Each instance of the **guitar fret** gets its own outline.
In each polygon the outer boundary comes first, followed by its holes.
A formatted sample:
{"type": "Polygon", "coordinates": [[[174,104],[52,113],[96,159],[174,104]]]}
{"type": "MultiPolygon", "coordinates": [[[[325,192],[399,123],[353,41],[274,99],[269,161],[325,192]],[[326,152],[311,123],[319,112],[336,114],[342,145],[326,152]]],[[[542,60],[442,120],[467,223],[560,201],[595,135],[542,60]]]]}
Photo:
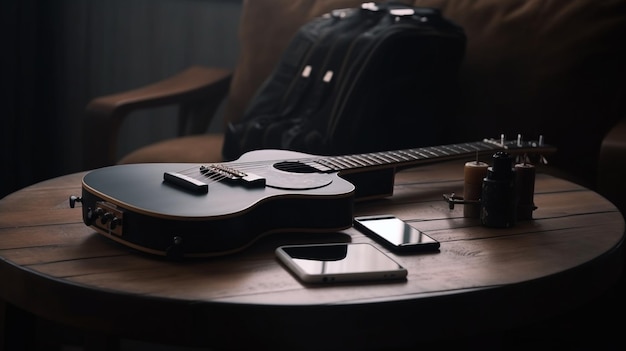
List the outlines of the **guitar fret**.
{"type": "Polygon", "coordinates": [[[346,169],[353,168],[350,164],[346,162],[340,157],[333,157],[332,160],[340,169],[346,169]]]}
{"type": "Polygon", "coordinates": [[[338,171],[344,168],[339,165],[338,165],[331,159],[325,158],[327,159],[321,159],[317,160],[317,163],[321,164],[322,166],[327,167],[333,170],[338,171]]]}
{"type": "Polygon", "coordinates": [[[378,165],[385,163],[389,163],[389,161],[385,158],[383,154],[379,153],[372,153],[374,154],[370,154],[370,155],[376,163],[378,165]]]}
{"type": "Polygon", "coordinates": [[[366,155],[362,155],[365,159],[369,160],[370,164],[373,165],[380,165],[382,161],[373,154],[364,154],[366,155]]]}
{"type": "Polygon", "coordinates": [[[424,158],[429,158],[429,156],[416,149],[414,149],[414,152],[418,154],[422,160],[424,158]]]}
{"type": "Polygon", "coordinates": [[[458,144],[459,149],[460,149],[465,152],[469,152],[481,150],[477,146],[469,143],[464,143],[466,144],[458,144]]]}
{"type": "Polygon", "coordinates": [[[354,168],[361,165],[358,163],[357,163],[349,157],[343,156],[341,156],[339,157],[341,161],[346,163],[347,164],[352,168],[354,168]]]}
{"type": "Polygon", "coordinates": [[[328,165],[323,161],[325,160],[310,160],[312,161],[304,162],[304,164],[305,164],[316,169],[321,172],[329,172],[335,170],[334,168],[328,165]]]}
{"type": "Polygon", "coordinates": [[[502,149],[503,147],[504,146],[493,144],[494,143],[481,142],[484,148],[482,149],[479,148],[478,145],[475,145],[475,146],[478,151],[487,150],[491,150],[502,149]]]}
{"type": "Polygon", "coordinates": [[[391,151],[390,154],[398,158],[399,158],[404,161],[408,161],[410,159],[407,159],[401,152],[395,151],[391,151]]]}
{"type": "MultiPolygon", "coordinates": [[[[429,148],[429,149],[424,149],[424,151],[429,153],[433,156],[438,157],[439,155],[434,152],[429,148]]],[[[430,157],[429,155],[428,157],[430,157]]]]}
{"type": "Polygon", "coordinates": [[[445,154],[445,153],[444,149],[443,151],[441,147],[440,147],[435,146],[431,147],[431,150],[434,152],[441,152],[445,154]]]}
{"type": "Polygon", "coordinates": [[[440,147],[443,148],[441,149],[448,150],[448,155],[453,154],[459,154],[463,152],[455,148],[457,146],[455,145],[445,145],[440,147]]]}
{"type": "Polygon", "coordinates": [[[410,161],[412,160],[416,160],[416,159],[410,152],[410,150],[399,150],[398,152],[404,155],[405,158],[410,161]]]}
{"type": "Polygon", "coordinates": [[[399,162],[402,160],[398,158],[390,152],[388,152],[384,155],[387,159],[388,164],[389,163],[395,162],[399,162]]]}
{"type": "Polygon", "coordinates": [[[354,155],[353,157],[360,161],[364,167],[373,165],[372,164],[371,158],[370,160],[367,156],[368,155],[354,155]]]}
{"type": "Polygon", "coordinates": [[[441,150],[434,149],[430,149],[429,151],[432,155],[431,158],[439,158],[446,155],[446,153],[445,152],[441,152],[441,150]]]}
{"type": "Polygon", "coordinates": [[[380,157],[384,162],[385,163],[392,163],[397,162],[399,161],[395,159],[390,155],[386,153],[382,154],[381,153],[380,157]]]}
{"type": "Polygon", "coordinates": [[[361,167],[365,166],[359,159],[359,158],[353,155],[345,157],[347,158],[344,159],[349,162],[354,166],[352,167],[361,167]]]}
{"type": "Polygon", "coordinates": [[[472,143],[463,144],[465,145],[463,146],[471,152],[480,151],[484,149],[480,147],[479,146],[479,145],[472,143]]]}
{"type": "Polygon", "coordinates": [[[341,160],[336,158],[332,160],[337,166],[340,169],[347,169],[351,168],[350,166],[341,160]]]}
{"type": "Polygon", "coordinates": [[[423,155],[422,155],[417,151],[414,149],[407,149],[409,150],[404,150],[409,154],[410,154],[413,159],[418,160],[423,158],[423,155]]]}

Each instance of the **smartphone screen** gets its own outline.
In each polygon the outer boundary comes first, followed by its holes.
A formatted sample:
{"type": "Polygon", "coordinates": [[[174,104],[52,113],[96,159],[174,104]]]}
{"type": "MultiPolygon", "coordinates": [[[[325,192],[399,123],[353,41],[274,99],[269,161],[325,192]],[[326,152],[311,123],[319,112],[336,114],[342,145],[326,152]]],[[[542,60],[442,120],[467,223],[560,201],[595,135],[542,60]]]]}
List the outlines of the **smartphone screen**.
{"type": "Polygon", "coordinates": [[[433,239],[421,231],[413,227],[407,223],[394,216],[388,215],[380,216],[367,216],[355,218],[355,226],[367,235],[373,238],[393,251],[415,251],[434,251],[438,250],[440,246],[439,242],[433,239]]]}
{"type": "Polygon", "coordinates": [[[298,245],[288,246],[282,246],[276,249],[277,257],[301,279],[306,282],[334,282],[364,280],[377,280],[400,279],[405,278],[407,274],[406,269],[372,245],[364,243],[338,243],[336,244],[298,245]]]}

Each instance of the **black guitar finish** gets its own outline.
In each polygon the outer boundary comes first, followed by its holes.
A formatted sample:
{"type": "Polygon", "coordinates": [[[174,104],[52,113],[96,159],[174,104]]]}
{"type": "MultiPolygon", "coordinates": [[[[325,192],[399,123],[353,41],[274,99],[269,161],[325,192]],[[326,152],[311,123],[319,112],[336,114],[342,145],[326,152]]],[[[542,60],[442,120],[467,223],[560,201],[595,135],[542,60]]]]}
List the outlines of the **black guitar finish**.
{"type": "Polygon", "coordinates": [[[345,156],[324,157],[283,150],[260,150],[247,153],[236,161],[209,165],[183,164],[142,164],[111,166],[89,172],[82,180],[83,221],[98,232],[123,244],[148,253],[173,257],[200,257],[222,255],[242,250],[264,235],[280,232],[333,232],[352,226],[354,199],[390,196],[393,188],[393,175],[397,169],[424,163],[490,153],[504,149],[512,153],[535,152],[551,152],[551,147],[531,142],[523,143],[510,142],[504,143],[489,140],[480,142],[345,156]]]}

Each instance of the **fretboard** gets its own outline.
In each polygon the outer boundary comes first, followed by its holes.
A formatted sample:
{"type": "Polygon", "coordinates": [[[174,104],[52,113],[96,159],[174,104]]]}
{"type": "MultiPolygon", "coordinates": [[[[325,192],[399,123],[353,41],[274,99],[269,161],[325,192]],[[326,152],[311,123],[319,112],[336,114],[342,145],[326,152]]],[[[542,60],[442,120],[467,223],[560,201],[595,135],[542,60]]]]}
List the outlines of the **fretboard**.
{"type": "Polygon", "coordinates": [[[417,148],[350,155],[321,157],[308,160],[307,164],[321,171],[343,171],[355,169],[378,167],[407,167],[430,162],[464,158],[469,156],[478,155],[492,154],[498,151],[505,151],[511,154],[535,153],[540,154],[553,152],[554,148],[537,141],[504,141],[492,139],[486,139],[479,142],[464,143],[417,148]]]}

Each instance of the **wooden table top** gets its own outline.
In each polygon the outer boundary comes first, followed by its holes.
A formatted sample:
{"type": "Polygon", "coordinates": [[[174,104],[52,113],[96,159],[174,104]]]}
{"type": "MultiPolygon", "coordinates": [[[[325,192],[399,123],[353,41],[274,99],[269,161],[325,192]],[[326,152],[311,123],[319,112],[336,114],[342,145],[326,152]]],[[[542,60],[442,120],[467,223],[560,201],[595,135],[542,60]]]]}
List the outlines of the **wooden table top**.
{"type": "Polygon", "coordinates": [[[624,233],[624,218],[612,204],[596,193],[573,183],[541,173],[536,178],[534,219],[504,230],[482,227],[477,219],[464,218],[462,205],[450,210],[441,195],[445,193],[462,193],[464,160],[412,168],[397,174],[394,197],[356,204],[355,215],[393,213],[441,242],[440,253],[395,255],[352,228],[336,234],[278,234],[265,238],[244,252],[224,257],[178,262],[173,262],[133,251],[98,234],[82,223],[81,209],[68,206],[69,195],[80,195],[82,173],[68,175],[39,183],[5,197],[0,203],[0,298],[44,318],[108,335],[185,345],[231,347],[253,344],[260,346],[300,345],[304,348],[379,346],[384,347],[403,346],[418,339],[389,337],[421,331],[425,338],[444,338],[451,335],[468,335],[493,329],[513,327],[563,311],[602,292],[617,279],[621,268],[619,253],[624,233]],[[407,281],[316,286],[303,285],[276,260],[273,249],[284,244],[337,241],[372,242],[408,269],[407,281]]]}

